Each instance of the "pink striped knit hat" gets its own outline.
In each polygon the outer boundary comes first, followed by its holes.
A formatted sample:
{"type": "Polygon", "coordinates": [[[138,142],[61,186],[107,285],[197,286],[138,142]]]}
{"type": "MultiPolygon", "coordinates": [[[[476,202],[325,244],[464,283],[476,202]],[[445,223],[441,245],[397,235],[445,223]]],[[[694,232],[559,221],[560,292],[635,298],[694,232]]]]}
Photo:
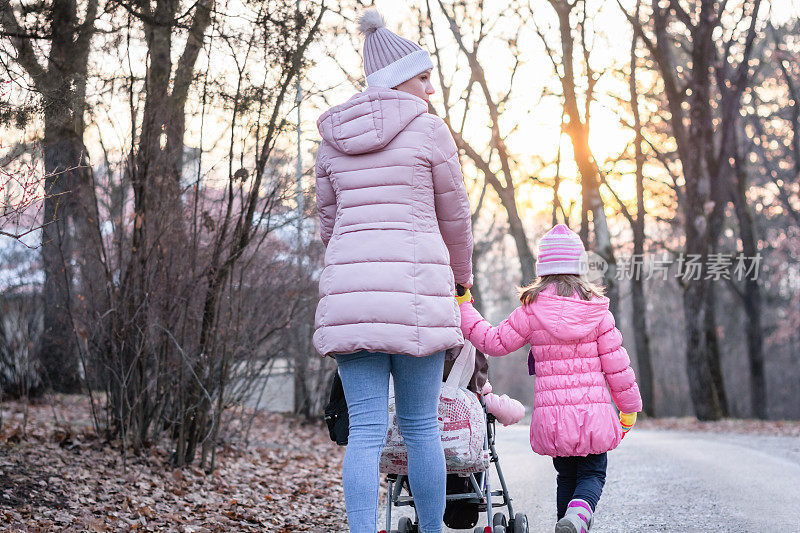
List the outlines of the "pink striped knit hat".
{"type": "Polygon", "coordinates": [[[402,83],[425,71],[434,68],[429,53],[415,43],[399,36],[387,29],[383,17],[374,9],[368,9],[362,13],[358,20],[358,28],[365,38],[363,50],[363,60],[367,83],[369,87],[393,88],[402,83]]]}
{"type": "Polygon", "coordinates": [[[588,273],[588,258],[580,237],[563,224],[558,224],[542,237],[538,245],[539,252],[536,267],[537,276],[557,274],[571,274],[580,275],[588,273]]]}

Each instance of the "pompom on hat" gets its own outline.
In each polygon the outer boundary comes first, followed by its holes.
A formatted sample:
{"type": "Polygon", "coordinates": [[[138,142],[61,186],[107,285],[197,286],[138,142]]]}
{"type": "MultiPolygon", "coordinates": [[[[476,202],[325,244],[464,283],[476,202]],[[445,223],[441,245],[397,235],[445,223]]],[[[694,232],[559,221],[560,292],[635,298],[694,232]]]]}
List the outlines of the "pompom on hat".
{"type": "Polygon", "coordinates": [[[582,275],[588,273],[588,255],[579,236],[563,224],[558,224],[544,235],[539,242],[538,251],[538,259],[536,265],[536,272],[537,276],[557,274],[567,274],[582,275]]]}
{"type": "Polygon", "coordinates": [[[376,9],[367,9],[358,17],[358,30],[364,36],[363,61],[368,87],[374,87],[393,88],[402,83],[425,71],[434,68],[429,54],[418,45],[397,35],[386,28],[385,20],[376,9]]]}

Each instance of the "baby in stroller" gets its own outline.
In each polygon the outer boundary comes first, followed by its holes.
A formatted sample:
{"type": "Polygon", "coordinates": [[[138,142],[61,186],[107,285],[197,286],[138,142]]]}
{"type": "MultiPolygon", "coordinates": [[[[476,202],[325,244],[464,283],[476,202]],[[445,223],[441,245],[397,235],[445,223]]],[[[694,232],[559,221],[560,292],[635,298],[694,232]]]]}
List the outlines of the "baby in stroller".
{"type": "MultiPolygon", "coordinates": [[[[514,532],[528,532],[527,517],[522,513],[514,514],[511,502],[494,445],[495,435],[495,420],[506,426],[515,423],[524,418],[525,410],[521,403],[506,396],[498,396],[492,393],[491,385],[487,382],[488,364],[486,356],[469,347],[474,354],[474,364],[466,388],[477,397],[480,404],[479,415],[484,462],[464,468],[456,467],[448,463],[446,506],[443,521],[449,527],[455,529],[469,529],[478,524],[480,512],[487,512],[487,527],[477,526],[475,532],[493,531],[497,533],[514,532]],[[501,486],[501,490],[492,490],[489,481],[489,466],[494,463],[501,486]],[[507,507],[508,517],[501,512],[493,513],[499,507],[507,507]]],[[[388,491],[385,531],[392,533],[418,532],[416,521],[406,517],[400,518],[397,530],[390,530],[392,507],[414,506],[413,496],[410,492],[407,478],[402,469],[383,461],[393,454],[391,445],[387,443],[382,464],[382,472],[387,473],[388,491]]],[[[457,366],[456,361],[465,350],[457,346],[446,353],[443,381],[447,382],[455,365],[463,387],[469,369],[457,366]]],[[[444,386],[442,402],[446,402],[444,386]]],[[[444,441],[448,432],[445,424],[444,441]]],[[[462,365],[471,363],[468,358],[462,365]]],[[[388,441],[392,441],[392,429],[388,441]]],[[[443,414],[442,403],[439,415],[443,414]]]]}
{"type": "MultiPolygon", "coordinates": [[[[485,354],[476,350],[474,371],[467,387],[470,391],[481,395],[489,421],[492,417],[505,426],[511,425],[520,421],[525,416],[525,408],[520,402],[504,394],[500,396],[492,392],[493,388],[488,380],[488,360],[485,354]]],[[[466,529],[471,528],[477,524],[481,507],[476,503],[461,499],[449,499],[446,504],[444,522],[447,526],[453,529],[466,529]]],[[[459,474],[447,474],[447,493],[451,495],[458,494],[470,494],[473,489],[469,478],[459,474]]],[[[459,348],[454,348],[446,352],[444,379],[446,379],[459,352],[459,348]]]]}
{"type": "MultiPolygon", "coordinates": [[[[518,401],[504,394],[500,396],[493,393],[493,389],[488,380],[488,360],[484,353],[476,350],[474,370],[467,388],[476,394],[482,395],[486,405],[486,411],[504,426],[512,425],[520,421],[525,415],[524,406],[518,401]]],[[[446,380],[455,361],[460,352],[461,347],[456,347],[446,351],[443,381],[446,380]]]]}

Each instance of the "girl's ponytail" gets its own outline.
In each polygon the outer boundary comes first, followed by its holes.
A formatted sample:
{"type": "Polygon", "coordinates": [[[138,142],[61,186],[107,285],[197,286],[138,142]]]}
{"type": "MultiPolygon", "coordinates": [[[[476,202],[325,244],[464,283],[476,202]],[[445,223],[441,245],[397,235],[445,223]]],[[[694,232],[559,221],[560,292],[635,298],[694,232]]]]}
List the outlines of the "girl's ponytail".
{"type": "Polygon", "coordinates": [[[531,285],[519,288],[520,296],[520,300],[523,305],[527,305],[533,303],[541,292],[550,285],[556,285],[556,294],[560,296],[569,297],[576,293],[582,300],[590,300],[594,297],[598,297],[603,296],[605,289],[602,285],[597,284],[589,280],[585,275],[565,274],[551,274],[538,277],[531,285]]]}

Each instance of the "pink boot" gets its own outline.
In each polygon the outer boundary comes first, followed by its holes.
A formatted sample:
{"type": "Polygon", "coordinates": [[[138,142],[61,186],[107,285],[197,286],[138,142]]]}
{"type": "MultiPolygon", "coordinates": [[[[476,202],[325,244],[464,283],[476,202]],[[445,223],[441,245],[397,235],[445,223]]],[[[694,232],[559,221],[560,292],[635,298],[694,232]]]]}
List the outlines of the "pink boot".
{"type": "Polygon", "coordinates": [[[555,529],[555,533],[588,533],[592,525],[593,519],[593,513],[589,504],[585,501],[581,499],[573,499],[570,502],[564,517],[557,522],[555,529]]]}

